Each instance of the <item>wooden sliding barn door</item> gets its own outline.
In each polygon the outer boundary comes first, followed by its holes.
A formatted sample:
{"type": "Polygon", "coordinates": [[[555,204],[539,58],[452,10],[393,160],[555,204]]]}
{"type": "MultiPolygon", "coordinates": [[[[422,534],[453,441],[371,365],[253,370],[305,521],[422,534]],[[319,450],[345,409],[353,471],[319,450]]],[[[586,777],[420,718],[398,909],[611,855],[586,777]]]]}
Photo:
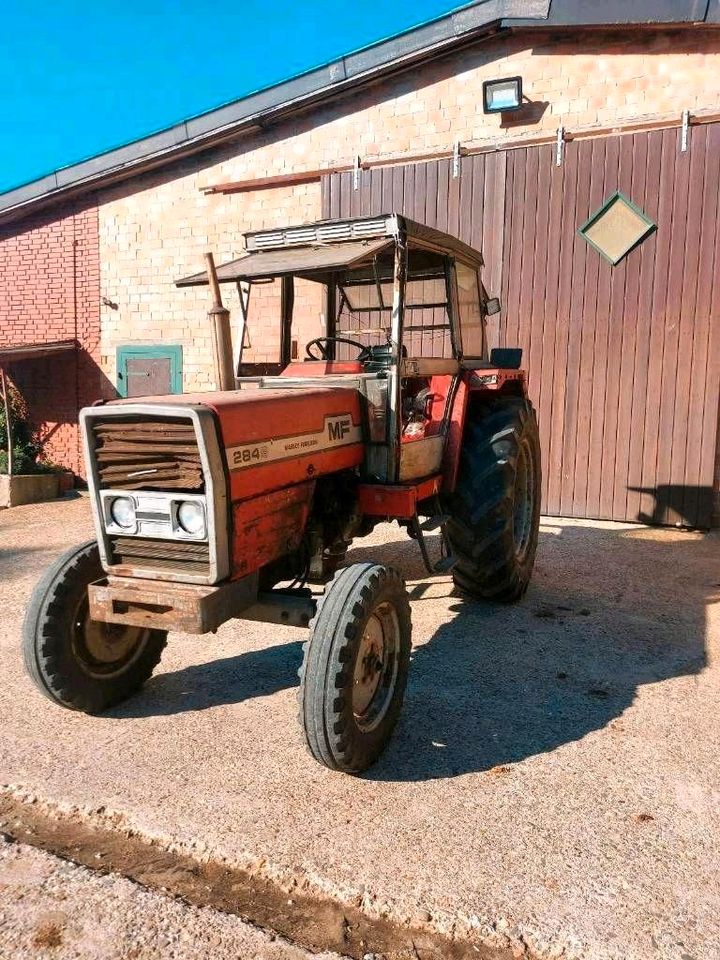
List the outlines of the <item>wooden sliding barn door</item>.
{"type": "Polygon", "coordinates": [[[449,159],[363,170],[356,190],[350,173],[330,175],[323,183],[323,214],[332,218],[397,212],[454,234],[484,252],[487,288],[502,297],[501,317],[488,319],[491,343],[523,347],[531,394],[539,415],[544,461],[543,510],[553,515],[709,526],[711,520],[720,390],[720,123],[693,127],[687,152],[680,151],[678,129],[569,141],[559,167],[554,144],[462,157],[457,178],[449,159]],[[657,224],[657,230],[614,267],[577,234],[577,229],[618,189],[657,224]]]}

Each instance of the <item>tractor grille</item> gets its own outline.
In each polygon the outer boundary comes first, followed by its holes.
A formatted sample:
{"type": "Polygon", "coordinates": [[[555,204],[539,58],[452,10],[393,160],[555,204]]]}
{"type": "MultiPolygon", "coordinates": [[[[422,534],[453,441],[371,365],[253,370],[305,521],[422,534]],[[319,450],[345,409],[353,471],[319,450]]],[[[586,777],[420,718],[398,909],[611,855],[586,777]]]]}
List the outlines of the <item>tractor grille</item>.
{"type": "Polygon", "coordinates": [[[92,426],[99,481],[101,489],[202,491],[204,486],[201,462],[193,422],[174,418],[114,417],[106,420],[94,420],[92,426]]]}
{"type": "Polygon", "coordinates": [[[200,543],[127,537],[110,537],[111,564],[118,565],[149,568],[174,572],[205,574],[209,573],[209,547],[207,543],[200,543]]]}

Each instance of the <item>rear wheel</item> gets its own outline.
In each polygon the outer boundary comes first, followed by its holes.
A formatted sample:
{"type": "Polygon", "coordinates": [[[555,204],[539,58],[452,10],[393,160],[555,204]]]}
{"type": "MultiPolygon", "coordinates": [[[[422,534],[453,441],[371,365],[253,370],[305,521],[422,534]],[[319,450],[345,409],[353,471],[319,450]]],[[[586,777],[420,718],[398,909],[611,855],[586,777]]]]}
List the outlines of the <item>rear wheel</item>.
{"type": "Polygon", "coordinates": [[[97,545],[92,541],[65,553],[46,573],[35,588],[28,605],[22,633],[23,656],[27,672],[40,691],[51,700],[70,709],[96,713],[122,701],[138,690],[150,676],[159,661],[166,642],[167,632],[90,620],[87,586],[103,576],[97,545]]]}
{"type": "Polygon", "coordinates": [[[535,412],[530,402],[523,398],[499,398],[492,400],[473,398],[467,417],[456,490],[450,499],[447,532],[457,562],[452,574],[457,587],[472,597],[507,602],[516,601],[523,595],[529,583],[536,553],[539,527],[541,475],[539,438],[535,412]]]}
{"type": "Polygon", "coordinates": [[[350,565],[340,571],[326,589],[310,627],[310,638],[304,646],[304,660],[300,671],[299,708],[300,721],[309,750],[318,761],[332,769],[350,773],[360,773],[376,761],[391,736],[401,709],[409,666],[411,635],[410,609],[404,581],[394,569],[372,563],[350,565]]]}

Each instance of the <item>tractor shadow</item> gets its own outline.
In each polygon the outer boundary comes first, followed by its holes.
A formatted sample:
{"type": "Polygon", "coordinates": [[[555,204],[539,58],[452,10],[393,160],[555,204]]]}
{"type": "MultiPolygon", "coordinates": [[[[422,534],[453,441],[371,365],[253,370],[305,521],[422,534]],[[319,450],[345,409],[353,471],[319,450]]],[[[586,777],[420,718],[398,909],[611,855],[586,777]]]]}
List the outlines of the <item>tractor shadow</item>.
{"type": "Polygon", "coordinates": [[[121,719],[169,715],[206,710],[214,707],[240,703],[247,700],[269,696],[298,684],[298,670],[302,662],[302,640],[250,651],[200,664],[194,664],[179,670],[159,673],[148,681],[139,694],[104,715],[121,719]]]}
{"type": "MultiPolygon", "coordinates": [[[[404,709],[389,748],[366,778],[381,781],[422,781],[496,769],[577,741],[615,721],[633,702],[640,686],[676,677],[697,675],[705,666],[706,605],[720,599],[719,540],[717,534],[702,535],[643,529],[610,529],[558,525],[541,534],[533,584],[522,602],[512,606],[468,602],[455,595],[447,577],[410,586],[415,643],[404,709]],[[423,635],[425,622],[439,618],[427,609],[445,603],[447,622],[423,635]]],[[[410,581],[423,575],[414,544],[395,544],[351,552],[350,561],[371,559],[396,565],[410,581]]]]}
{"type": "MultiPolygon", "coordinates": [[[[402,716],[386,753],[364,778],[379,781],[423,781],[500,768],[579,740],[616,720],[632,704],[641,685],[699,673],[705,668],[706,605],[720,598],[717,532],[706,535],[641,528],[601,528],[556,524],[543,527],[532,586],[521,603],[510,606],[465,601],[455,593],[450,577],[427,578],[415,544],[410,539],[357,547],[348,554],[349,563],[371,560],[395,565],[407,579],[412,608],[414,643],[409,680],[402,716]]],[[[117,719],[179,714],[271,695],[297,685],[297,671],[302,658],[301,640],[270,646],[156,675],[137,696],[109,713],[117,719]]],[[[438,547],[430,538],[431,555],[438,547]]]]}

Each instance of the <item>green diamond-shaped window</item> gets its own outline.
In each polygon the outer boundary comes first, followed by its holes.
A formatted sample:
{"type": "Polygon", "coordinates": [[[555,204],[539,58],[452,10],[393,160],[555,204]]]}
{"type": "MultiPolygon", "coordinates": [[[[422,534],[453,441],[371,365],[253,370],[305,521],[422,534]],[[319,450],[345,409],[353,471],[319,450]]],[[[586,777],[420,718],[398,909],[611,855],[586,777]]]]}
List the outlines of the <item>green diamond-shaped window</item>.
{"type": "Polygon", "coordinates": [[[578,230],[579,234],[611,264],[616,265],[629,253],[656,229],[656,224],[618,190],[578,230]]]}

